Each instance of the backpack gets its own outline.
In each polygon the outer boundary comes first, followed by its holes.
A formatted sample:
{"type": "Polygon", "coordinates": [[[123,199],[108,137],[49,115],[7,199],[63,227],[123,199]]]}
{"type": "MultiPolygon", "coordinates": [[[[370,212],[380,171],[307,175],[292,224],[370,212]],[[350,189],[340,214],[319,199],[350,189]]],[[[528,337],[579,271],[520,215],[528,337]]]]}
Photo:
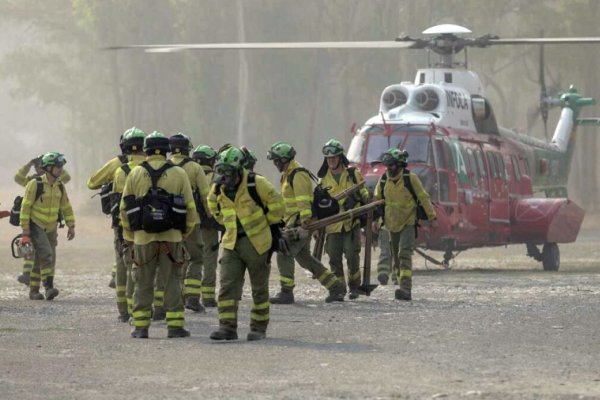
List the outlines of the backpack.
{"type": "Polygon", "coordinates": [[[167,231],[171,229],[177,229],[184,233],[186,230],[186,222],[187,208],[183,195],[174,195],[156,185],[163,173],[174,166],[169,160],[162,166],[155,171],[147,161],[139,165],[148,172],[152,181],[152,185],[148,192],[141,198],[137,198],[133,195],[124,196],[125,209],[129,222],[131,231],[143,230],[149,233],[159,233],[167,231]]]}
{"type": "MultiPolygon", "coordinates": [[[[112,227],[120,227],[120,204],[122,193],[113,192],[108,195],[110,206],[110,212],[112,219],[112,227]]],[[[129,164],[122,164],[120,167],[125,173],[127,177],[131,171],[129,164]]],[[[111,183],[110,188],[111,186],[111,190],[113,186],[111,183]]]]}
{"type": "MultiPolygon", "coordinates": [[[[14,200],[13,205],[10,211],[9,223],[14,226],[20,226],[20,219],[21,209],[23,198],[22,196],[16,196],[14,200]]],[[[37,184],[35,197],[34,202],[38,200],[44,192],[43,184],[42,179],[39,175],[35,179],[37,184]]],[[[63,221],[63,216],[61,211],[59,211],[58,218],[58,222],[61,229],[64,225],[61,221],[63,221]]],[[[62,182],[59,182],[59,188],[61,191],[61,196],[64,195],[64,187],[62,182]]]]}
{"type": "MultiPolygon", "coordinates": [[[[421,220],[428,220],[428,217],[423,206],[417,197],[411,182],[410,177],[410,171],[406,167],[403,171],[403,182],[405,187],[410,193],[417,206],[416,207],[416,216],[417,218],[416,227],[420,226],[418,222],[421,220]]],[[[384,188],[388,178],[386,171],[382,177],[379,184],[380,186],[380,192],[383,200],[385,200],[384,188]]],[[[380,212],[378,216],[384,217],[384,206],[382,206],[380,212]]]]}
{"type": "MultiPolygon", "coordinates": [[[[113,181],[102,185],[98,194],[100,197],[102,214],[103,213],[106,215],[111,215],[112,206],[111,201],[111,195],[113,192],[113,181]]],[[[119,155],[117,156],[121,163],[121,167],[128,164],[127,156],[123,155],[119,155]]]]}
{"type": "MultiPolygon", "coordinates": [[[[330,188],[324,187],[320,184],[317,184],[313,191],[313,199],[311,206],[312,213],[317,219],[321,219],[338,214],[340,210],[339,202],[331,196],[329,192],[330,188]]],[[[307,173],[313,181],[317,182],[317,177],[304,167],[300,167],[291,171],[287,178],[288,184],[293,188],[293,182],[295,175],[299,172],[307,173]]]]}

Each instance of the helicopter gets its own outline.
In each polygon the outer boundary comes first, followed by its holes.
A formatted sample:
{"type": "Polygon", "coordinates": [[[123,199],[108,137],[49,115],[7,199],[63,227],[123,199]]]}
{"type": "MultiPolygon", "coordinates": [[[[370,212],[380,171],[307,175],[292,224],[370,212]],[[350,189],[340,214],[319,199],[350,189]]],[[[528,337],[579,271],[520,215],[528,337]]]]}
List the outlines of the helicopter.
{"type": "Polygon", "coordinates": [[[393,41],[339,42],[229,43],[114,46],[106,49],[140,49],[152,53],[173,53],[190,50],[305,49],[358,48],[399,49],[423,49],[428,51],[429,67],[418,69],[414,81],[388,85],[381,94],[378,112],[355,131],[347,153],[348,160],[362,172],[371,191],[385,170],[380,161],[381,154],[393,146],[408,151],[408,168],[418,175],[429,193],[437,213],[438,228],[432,231],[425,222],[419,230],[417,246],[424,249],[444,252],[443,261],[438,262],[421,251],[426,258],[446,267],[458,252],[473,248],[525,243],[528,255],[541,263],[545,271],[557,271],[560,266],[560,252],[557,244],[575,242],[586,212],[567,196],[567,181],[578,125],[600,125],[600,118],[580,118],[582,108],[596,104],[595,100],[581,96],[573,86],[558,98],[548,96],[541,74],[542,89],[539,108],[546,127],[549,109],[560,106],[561,114],[551,139],[546,141],[502,127],[498,123],[479,76],[468,68],[467,49],[504,45],[578,44],[600,42],[598,37],[570,38],[524,38],[502,39],[490,34],[469,39],[470,29],[449,23],[431,27],[422,32],[423,38],[400,37],[393,41]],[[456,61],[456,56],[464,51],[464,61],[456,61]]]}

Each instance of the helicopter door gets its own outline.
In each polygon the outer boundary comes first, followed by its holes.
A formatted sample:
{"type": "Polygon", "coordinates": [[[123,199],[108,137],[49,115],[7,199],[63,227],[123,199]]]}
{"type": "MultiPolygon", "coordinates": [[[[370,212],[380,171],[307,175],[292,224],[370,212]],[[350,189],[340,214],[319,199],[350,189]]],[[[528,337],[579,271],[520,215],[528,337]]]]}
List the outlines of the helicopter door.
{"type": "Polygon", "coordinates": [[[509,224],[510,220],[509,207],[509,195],[506,168],[501,154],[497,152],[493,152],[485,152],[490,173],[489,172],[490,186],[490,203],[489,218],[491,223],[509,224]]]}

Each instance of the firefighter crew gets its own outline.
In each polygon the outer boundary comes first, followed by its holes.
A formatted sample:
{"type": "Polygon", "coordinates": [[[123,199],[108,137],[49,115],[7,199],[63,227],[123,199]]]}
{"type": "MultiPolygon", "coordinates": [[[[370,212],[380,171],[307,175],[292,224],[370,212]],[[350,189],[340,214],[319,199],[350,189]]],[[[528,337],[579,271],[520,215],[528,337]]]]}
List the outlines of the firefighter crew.
{"type": "Polygon", "coordinates": [[[113,228],[115,231],[115,251],[119,256],[117,259],[117,266],[115,278],[116,284],[116,291],[117,307],[119,315],[118,320],[122,322],[128,322],[132,313],[133,301],[133,283],[131,279],[131,270],[132,266],[131,251],[127,244],[133,242],[133,237],[130,231],[123,231],[120,215],[120,210],[119,206],[126,179],[133,168],[145,161],[146,155],[143,151],[143,146],[145,135],[143,131],[137,128],[128,129],[124,134],[122,148],[127,155],[130,161],[126,164],[119,166],[115,172],[113,180],[113,192],[111,195],[111,211],[113,218],[113,228]]]}
{"type": "MultiPolygon", "coordinates": [[[[342,257],[345,256],[347,262],[349,298],[354,300],[359,296],[358,289],[361,283],[360,264],[361,236],[360,219],[349,219],[347,220],[326,226],[326,244],[325,249],[329,257],[331,270],[345,285],[345,280],[342,257]]],[[[324,160],[323,164],[317,175],[320,179],[321,186],[330,188],[329,193],[333,196],[365,180],[359,171],[352,167],[348,167],[349,162],[344,153],[343,145],[337,140],[331,138],[322,149],[324,160]]],[[[369,195],[367,188],[363,187],[359,192],[340,200],[340,213],[368,203],[369,195]]]]}
{"type": "Polygon", "coordinates": [[[198,221],[197,212],[188,177],[183,169],[166,160],[166,155],[170,151],[169,140],[161,132],[154,132],[145,138],[143,149],[147,156],[146,162],[133,169],[126,180],[120,205],[123,231],[133,231],[133,258],[132,279],[134,283],[133,308],[132,312],[134,329],[130,335],[134,338],[147,338],[150,324],[155,278],[158,273],[165,278],[164,306],[169,338],[187,337],[191,334],[184,327],[185,320],[181,286],[182,278],[182,266],[185,260],[183,238],[193,230],[198,221]]]}
{"type": "Polygon", "coordinates": [[[62,154],[55,152],[50,152],[43,155],[40,166],[45,173],[40,177],[43,190],[39,194],[38,185],[38,179],[31,180],[27,183],[23,198],[20,216],[20,223],[22,230],[22,237],[21,241],[22,245],[32,244],[35,252],[35,262],[30,277],[30,289],[29,298],[33,300],[52,300],[60,293],[54,286],[54,266],[56,257],[57,231],[59,212],[61,212],[68,227],[67,239],[72,240],[75,236],[75,221],[73,211],[63,184],[60,179],[66,160],[62,154]],[[44,296],[39,292],[40,286],[40,278],[46,290],[44,296]]]}
{"type": "Polygon", "coordinates": [[[237,340],[237,317],[239,300],[242,294],[245,270],[248,270],[252,291],[253,304],[251,313],[250,330],[247,336],[248,341],[265,339],[269,319],[269,262],[273,241],[270,226],[278,226],[284,214],[284,207],[281,195],[276,190],[264,177],[254,174],[243,168],[244,154],[239,148],[231,147],[218,155],[215,171],[221,179],[212,186],[208,199],[209,210],[216,219],[225,226],[226,231],[223,237],[223,254],[221,260],[220,288],[218,297],[219,329],[210,334],[211,340],[237,340]],[[258,205],[257,198],[262,203],[258,205]]]}
{"type": "MultiPolygon", "coordinates": [[[[29,181],[33,180],[36,177],[44,175],[44,171],[41,167],[41,161],[43,155],[32,159],[18,170],[14,178],[15,182],[23,187],[25,187],[29,181]],[[34,174],[28,175],[32,167],[34,168],[34,174]]],[[[17,277],[18,282],[28,286],[30,281],[30,274],[32,270],[34,262],[34,258],[24,258],[22,274],[17,277]]],[[[65,184],[69,182],[71,178],[67,170],[63,168],[63,172],[60,176],[61,183],[65,184]]]]}
{"type": "MultiPolygon", "coordinates": [[[[118,155],[107,162],[88,179],[87,185],[90,190],[99,190],[103,185],[112,183],[116,170],[122,165],[127,164],[129,160],[123,148],[125,134],[129,131],[135,130],[138,128],[133,127],[121,133],[119,144],[122,154],[118,155]]],[[[116,288],[115,277],[119,255],[115,253],[115,261],[113,264],[111,272],[111,279],[108,286],[112,288],[116,288]]],[[[116,237],[113,241],[117,241],[116,237]]]]}
{"type": "MultiPolygon", "coordinates": [[[[202,306],[211,308],[217,307],[215,294],[216,288],[216,276],[219,247],[219,230],[223,229],[206,209],[200,211],[205,213],[201,216],[200,227],[203,244],[203,268],[201,278],[201,288],[202,306]]],[[[209,146],[202,145],[195,148],[192,154],[192,158],[201,166],[206,176],[210,186],[213,181],[213,168],[216,160],[217,154],[215,150],[209,146]]]]}
{"type": "MultiPolygon", "coordinates": [[[[417,206],[409,189],[405,186],[403,174],[407,165],[408,153],[396,148],[391,148],[382,155],[382,161],[387,170],[375,187],[375,196],[376,200],[385,199],[384,224],[390,234],[390,245],[394,268],[399,271],[398,276],[399,287],[395,292],[395,299],[408,301],[412,299],[412,256],[415,243],[417,218],[416,214],[417,206]]],[[[433,230],[437,228],[436,214],[428,194],[424,189],[420,180],[416,174],[410,172],[409,177],[411,185],[418,200],[422,205],[433,230]]],[[[379,221],[373,221],[373,230],[377,232],[380,227],[379,221]]]]}
{"type": "MultiPolygon", "coordinates": [[[[184,287],[183,291],[185,304],[185,308],[197,312],[205,312],[204,307],[200,304],[200,300],[202,284],[203,260],[204,248],[202,234],[200,224],[197,224],[194,229],[185,240],[185,244],[190,258],[185,270],[184,287]]],[[[177,133],[169,138],[171,154],[171,161],[176,165],[182,167],[187,174],[190,182],[197,210],[203,209],[206,210],[206,200],[209,190],[209,184],[204,169],[190,158],[190,152],[193,148],[190,138],[182,133],[177,133]]]]}
{"type": "MultiPolygon", "coordinates": [[[[295,227],[307,223],[312,217],[311,203],[313,196],[313,187],[309,173],[295,159],[296,151],[290,144],[283,142],[277,142],[271,146],[266,159],[272,160],[281,175],[281,191],[285,207],[284,222],[287,227],[295,227]]],[[[295,286],[294,274],[295,270],[295,260],[299,263],[301,267],[309,271],[329,292],[325,302],[343,301],[345,294],[345,287],[334,274],[324,267],[321,262],[312,256],[310,249],[310,236],[293,244],[290,249],[291,255],[277,252],[277,262],[280,275],[281,290],[270,300],[272,304],[294,304],[293,290],[295,286]]]]}

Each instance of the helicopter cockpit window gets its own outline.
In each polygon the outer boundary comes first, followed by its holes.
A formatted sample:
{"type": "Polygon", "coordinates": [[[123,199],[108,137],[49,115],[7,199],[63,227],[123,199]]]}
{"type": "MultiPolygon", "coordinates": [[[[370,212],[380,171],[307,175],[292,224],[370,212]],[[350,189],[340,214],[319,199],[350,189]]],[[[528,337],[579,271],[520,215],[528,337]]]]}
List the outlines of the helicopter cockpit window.
{"type": "Polygon", "coordinates": [[[407,151],[409,155],[408,162],[411,163],[419,163],[430,164],[430,139],[428,136],[416,135],[412,135],[407,137],[403,145],[403,149],[407,151]]]}
{"type": "MultiPolygon", "coordinates": [[[[428,132],[427,128],[421,127],[408,127],[404,125],[389,125],[387,133],[385,127],[381,125],[372,125],[361,128],[360,135],[368,139],[367,147],[366,162],[369,163],[379,160],[381,154],[391,148],[399,148],[406,149],[409,154],[409,162],[420,162],[427,163],[429,159],[429,136],[422,134],[428,132]],[[405,140],[408,134],[408,138],[405,144],[405,140]]],[[[355,153],[351,154],[354,158],[355,153]]]]}

